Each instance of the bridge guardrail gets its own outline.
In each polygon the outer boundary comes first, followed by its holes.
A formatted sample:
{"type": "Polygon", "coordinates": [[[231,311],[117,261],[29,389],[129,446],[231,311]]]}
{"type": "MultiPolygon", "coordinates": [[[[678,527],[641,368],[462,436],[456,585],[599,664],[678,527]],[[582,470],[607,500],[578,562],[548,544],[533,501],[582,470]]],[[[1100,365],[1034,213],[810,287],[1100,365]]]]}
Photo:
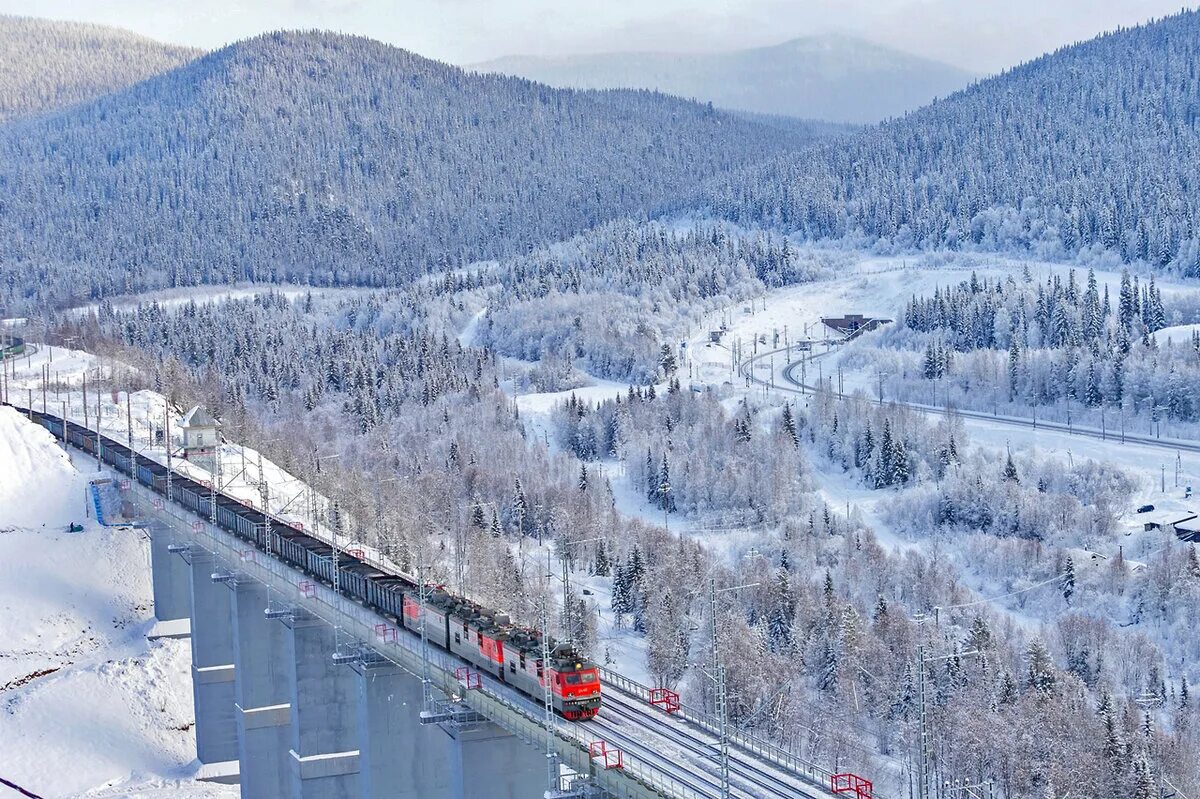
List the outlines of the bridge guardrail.
{"type": "MultiPolygon", "coordinates": [[[[817,787],[827,789],[832,772],[803,759],[794,753],[757,736],[734,730],[727,730],[727,735],[731,744],[807,780],[817,787]]],[[[612,685],[624,692],[644,701],[649,702],[650,688],[601,665],[600,670],[604,682],[612,685]]],[[[680,710],[676,715],[716,736],[720,735],[719,721],[708,714],[683,702],[680,710]]]]}

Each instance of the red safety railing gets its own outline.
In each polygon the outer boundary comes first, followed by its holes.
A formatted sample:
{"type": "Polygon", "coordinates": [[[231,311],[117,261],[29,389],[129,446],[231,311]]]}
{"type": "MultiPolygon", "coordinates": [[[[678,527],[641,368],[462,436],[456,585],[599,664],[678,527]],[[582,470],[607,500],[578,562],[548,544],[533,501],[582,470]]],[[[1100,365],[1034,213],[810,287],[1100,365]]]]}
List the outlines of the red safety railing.
{"type": "Polygon", "coordinates": [[[589,743],[589,756],[595,763],[606,770],[623,768],[623,753],[620,749],[610,748],[605,740],[598,740],[589,743]]]}
{"type": "Polygon", "coordinates": [[[482,679],[480,673],[464,666],[461,666],[455,669],[455,677],[459,684],[466,690],[478,690],[482,688],[482,679]]]}
{"type": "Polygon", "coordinates": [[[831,774],[830,781],[830,787],[833,794],[851,796],[855,799],[873,799],[873,782],[852,773],[831,774]]]}
{"type": "Polygon", "coordinates": [[[649,691],[649,704],[661,706],[667,713],[672,714],[680,710],[681,706],[680,698],[678,693],[672,690],[665,688],[651,688],[649,691]]]}

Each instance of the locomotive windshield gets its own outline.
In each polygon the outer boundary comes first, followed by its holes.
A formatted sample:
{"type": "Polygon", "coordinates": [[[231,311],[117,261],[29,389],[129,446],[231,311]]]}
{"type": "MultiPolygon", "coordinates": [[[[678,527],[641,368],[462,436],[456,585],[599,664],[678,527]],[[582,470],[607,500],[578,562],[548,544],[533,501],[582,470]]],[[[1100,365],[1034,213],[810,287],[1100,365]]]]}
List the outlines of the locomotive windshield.
{"type": "Polygon", "coordinates": [[[598,681],[595,672],[585,672],[583,673],[573,674],[567,675],[566,680],[567,684],[571,685],[588,684],[598,681]]]}

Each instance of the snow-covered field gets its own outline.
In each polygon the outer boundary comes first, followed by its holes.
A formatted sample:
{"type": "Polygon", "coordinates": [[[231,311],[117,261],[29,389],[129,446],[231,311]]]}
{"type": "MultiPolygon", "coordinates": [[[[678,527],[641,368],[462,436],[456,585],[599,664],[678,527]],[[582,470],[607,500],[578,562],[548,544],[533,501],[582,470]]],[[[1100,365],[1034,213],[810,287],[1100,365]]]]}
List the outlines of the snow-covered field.
{"type": "MultiPolygon", "coordinates": [[[[102,527],[86,519],[84,491],[90,473],[86,462],[79,472],[48,432],[7,408],[0,408],[0,777],[44,797],[148,796],[237,797],[237,789],[196,782],[188,641],[145,639],[153,620],[147,547],[137,530],[102,527]],[[65,532],[69,522],[83,523],[83,533],[65,532]]],[[[0,787],[0,796],[18,795],[0,787]]]]}
{"type": "MultiPolygon", "coordinates": [[[[939,288],[968,279],[973,271],[982,276],[1020,275],[1027,266],[1036,280],[1044,280],[1051,274],[1065,275],[1071,267],[1055,264],[965,255],[970,264],[933,267],[923,261],[919,265],[910,258],[863,258],[853,274],[837,279],[811,283],[771,292],[748,314],[741,307],[730,313],[712,315],[707,321],[714,330],[727,318],[729,329],[721,346],[708,341],[707,327],[688,344],[697,381],[716,386],[731,380],[729,343],[741,340],[745,359],[753,354],[755,340],[765,336],[767,344],[758,343],[760,352],[783,346],[784,328],[791,343],[803,339],[806,329],[811,338],[824,339],[829,333],[820,323],[820,317],[854,313],[896,319],[912,295],[927,295],[939,288]]],[[[1137,474],[1145,487],[1139,499],[1172,508],[1182,503],[1182,487],[1189,484],[1200,488],[1200,455],[1181,453],[1177,463],[1176,454],[1156,448],[1121,442],[1118,435],[1106,441],[976,419],[964,419],[967,430],[976,444],[1068,459],[1089,458],[1120,464],[1137,474]],[[1164,467],[1168,491],[1160,491],[1164,467]],[[1180,491],[1175,490],[1177,464],[1180,474],[1180,491]]],[[[846,394],[860,388],[875,396],[875,376],[846,370],[841,377],[846,394]]],[[[1158,284],[1165,296],[1200,295],[1200,285],[1162,280],[1158,284]]],[[[1185,341],[1200,325],[1192,324],[1170,327],[1157,333],[1161,340],[1185,341]]],[[[838,351],[818,360],[821,376],[837,380],[838,351]]],[[[1097,283],[1115,293],[1120,287],[1121,273],[1096,271],[1097,283]]],[[[743,381],[732,380],[735,391],[762,398],[764,392],[758,386],[747,391],[743,381]]],[[[775,362],[777,385],[788,358],[782,353],[775,362]]],[[[808,382],[815,383],[819,372],[816,363],[807,371],[808,382]]],[[[1087,268],[1076,268],[1077,280],[1086,280],[1087,268]]],[[[779,394],[772,401],[794,400],[795,396],[779,394]]],[[[768,376],[769,366],[756,373],[761,379],[768,376]]],[[[827,348],[816,344],[815,355],[827,348]]]]}
{"type": "MultiPolygon", "coordinates": [[[[1072,267],[1067,265],[971,255],[944,260],[930,256],[918,259],[899,257],[865,257],[845,276],[776,290],[755,301],[707,315],[688,346],[693,379],[716,385],[732,380],[729,348],[741,341],[743,359],[758,352],[779,348],[806,339],[824,340],[832,334],[819,320],[855,312],[870,317],[897,319],[911,297],[931,294],[935,289],[961,283],[975,273],[981,278],[1009,276],[1019,279],[1027,267],[1035,281],[1044,281],[1055,274],[1065,277],[1072,267]],[[709,342],[709,331],[719,329],[723,322],[728,328],[721,345],[709,342]]],[[[1175,282],[1164,279],[1156,284],[1166,298],[1200,295],[1200,284],[1175,282]]],[[[1101,293],[1107,287],[1112,296],[1117,296],[1122,276],[1119,272],[1096,271],[1096,278],[1101,293]]],[[[1169,335],[1177,342],[1187,339],[1200,325],[1188,324],[1168,328],[1157,335],[1164,342],[1169,335]]],[[[1074,268],[1080,284],[1086,280],[1087,268],[1074,268]]],[[[826,377],[836,371],[836,361],[825,363],[826,377]]],[[[786,359],[781,355],[776,366],[782,370],[786,359]]],[[[816,353],[824,352],[826,347],[817,344],[816,353]]],[[[847,392],[858,384],[846,382],[847,392]]],[[[871,379],[868,375],[862,383],[865,388],[871,379]]]]}
{"type": "MultiPolygon", "coordinates": [[[[798,400],[797,396],[746,385],[735,370],[732,347],[740,342],[742,358],[807,339],[822,340],[831,334],[820,322],[820,317],[850,313],[897,319],[909,298],[978,275],[1020,277],[1026,267],[1037,280],[1068,272],[1068,266],[973,256],[932,265],[901,258],[863,258],[852,272],[841,277],[770,292],[764,297],[710,314],[690,338],[682,364],[687,381],[716,389],[731,409],[745,397],[760,408],[798,400]],[[710,342],[708,331],[727,326],[722,343],[710,342]]],[[[1121,441],[1118,434],[1106,441],[1061,432],[1010,425],[995,420],[963,419],[972,447],[1002,458],[1005,450],[1040,461],[1047,459],[1073,465],[1089,459],[1119,466],[1134,478],[1138,488],[1119,522],[1118,540],[1092,544],[1104,551],[1078,550],[1081,575],[1121,550],[1133,565],[1163,549],[1161,534],[1142,532],[1143,519],[1133,511],[1142,504],[1153,504],[1161,511],[1197,511],[1200,501],[1184,499],[1185,486],[1200,487],[1200,455],[1121,441]]],[[[889,528],[888,503],[895,501],[895,492],[871,490],[817,454],[812,454],[815,490],[836,511],[862,520],[889,551],[934,548],[957,562],[963,582],[975,590],[977,598],[1008,614],[1020,624],[1035,627],[1056,612],[1051,608],[1037,609],[1037,594],[1011,596],[1010,577],[1003,578],[937,537],[917,540],[889,528]]],[[[623,387],[596,380],[594,387],[515,397],[527,426],[537,439],[554,444],[549,418],[554,407],[572,394],[591,402],[608,397],[623,387]]],[[[697,521],[671,518],[670,528],[702,541],[706,548],[728,559],[743,557],[772,531],[739,529],[707,530],[697,521]]],[[[617,508],[650,524],[663,524],[663,517],[625,480],[621,463],[607,461],[589,466],[612,478],[617,508]]],[[[837,375],[837,348],[810,367],[808,379],[814,383],[820,370],[827,377],[837,375]]],[[[846,372],[843,376],[845,391],[861,388],[874,395],[873,376],[846,372]]],[[[1158,283],[1165,296],[1197,296],[1200,290],[1196,285],[1164,281],[1158,283]]],[[[1096,272],[1099,284],[1116,293],[1122,280],[1118,272],[1096,272]]],[[[1159,333],[1180,340],[1190,337],[1196,325],[1180,325],[1159,333]]],[[[788,358],[781,353],[775,361],[777,382],[788,358]]],[[[1087,269],[1077,269],[1077,280],[1086,280],[1087,269]]],[[[815,353],[825,353],[827,346],[816,344],[815,353]]],[[[631,643],[626,635],[620,645],[623,650],[631,643]]]]}
{"type": "MultiPolygon", "coordinates": [[[[310,293],[315,297],[361,294],[374,290],[366,288],[316,288],[291,284],[239,284],[227,286],[199,286],[161,290],[140,294],[119,296],[111,299],[110,303],[114,308],[123,309],[133,308],[141,304],[155,303],[164,307],[183,305],[189,302],[201,303],[253,298],[257,295],[268,293],[280,294],[289,299],[300,297],[310,293]]],[[[75,312],[84,314],[97,311],[98,307],[95,303],[76,307],[75,312]]]]}

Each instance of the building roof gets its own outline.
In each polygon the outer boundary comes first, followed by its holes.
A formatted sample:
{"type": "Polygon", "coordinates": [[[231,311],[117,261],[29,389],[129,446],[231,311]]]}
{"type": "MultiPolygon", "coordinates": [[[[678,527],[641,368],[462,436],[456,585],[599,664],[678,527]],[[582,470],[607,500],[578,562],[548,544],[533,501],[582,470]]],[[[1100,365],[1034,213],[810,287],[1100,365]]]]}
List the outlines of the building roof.
{"type": "Polygon", "coordinates": [[[200,405],[196,405],[184,415],[179,425],[184,428],[197,427],[219,427],[220,423],[200,405]]]}
{"type": "Polygon", "coordinates": [[[1177,524],[1197,518],[1197,514],[1189,511],[1173,510],[1160,510],[1138,515],[1136,519],[1144,523],[1153,524],[1163,527],[1177,524]]]}

